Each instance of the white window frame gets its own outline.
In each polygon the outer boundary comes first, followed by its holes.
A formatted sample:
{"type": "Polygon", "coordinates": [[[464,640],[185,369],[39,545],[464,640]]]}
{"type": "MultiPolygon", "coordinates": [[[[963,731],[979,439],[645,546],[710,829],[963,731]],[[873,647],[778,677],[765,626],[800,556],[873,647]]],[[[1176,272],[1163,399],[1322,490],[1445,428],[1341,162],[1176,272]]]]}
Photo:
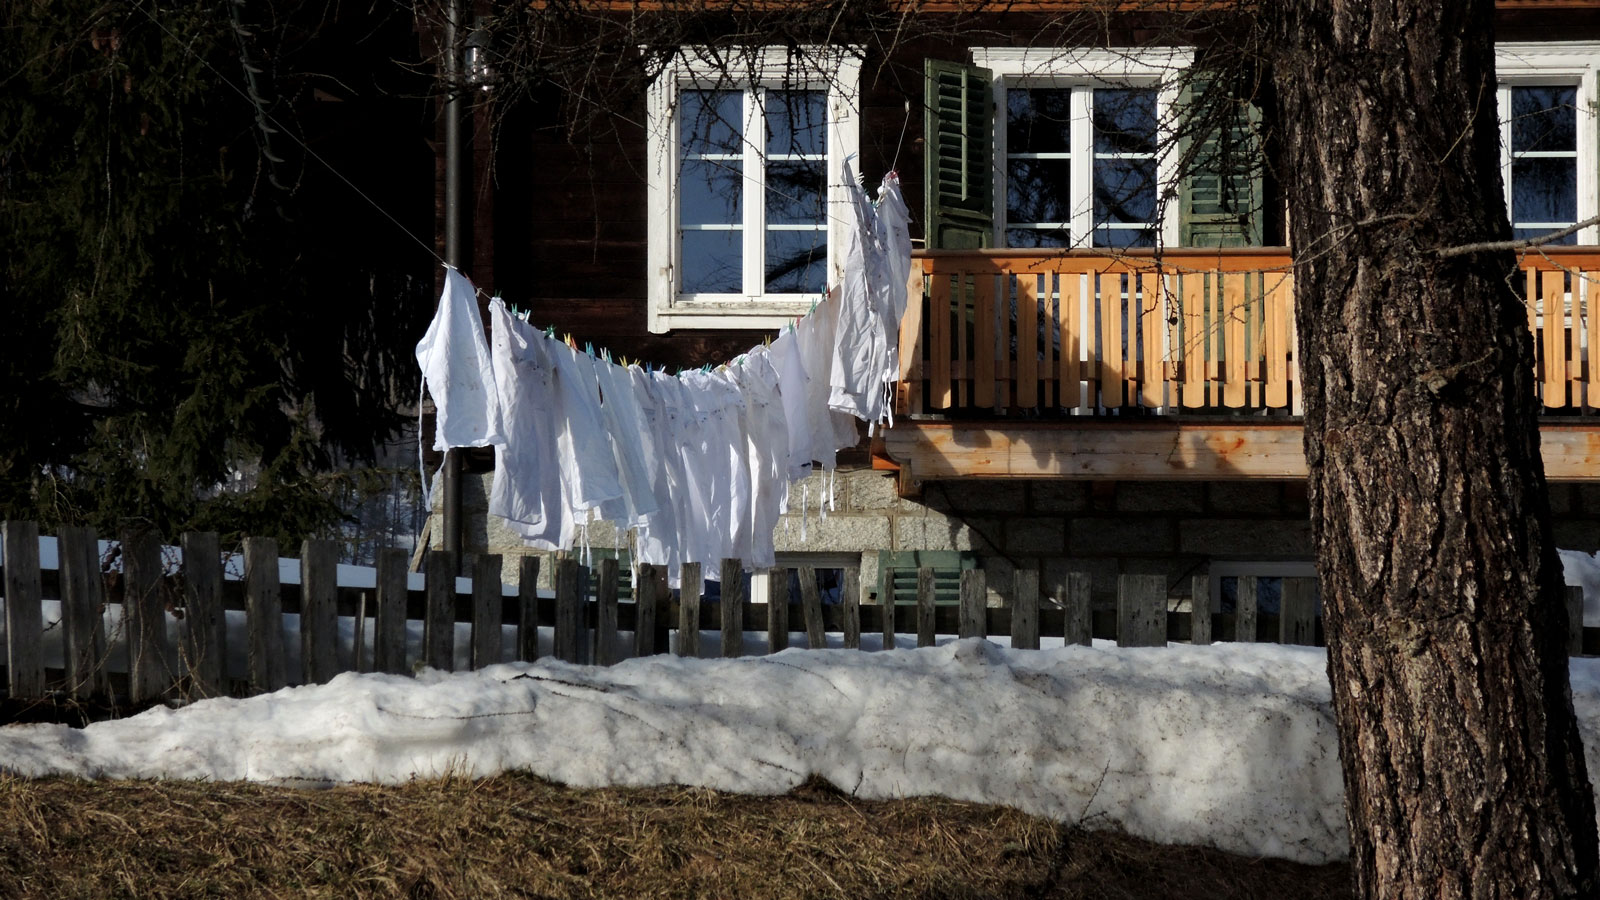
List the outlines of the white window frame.
{"type": "MultiPolygon", "coordinates": [[[[1575,85],[1577,114],[1577,221],[1581,222],[1600,214],[1600,193],[1596,173],[1600,160],[1600,138],[1597,134],[1596,112],[1600,97],[1600,42],[1518,42],[1496,44],[1497,100],[1501,133],[1501,164],[1507,210],[1511,210],[1511,87],[1517,85],[1575,85]]],[[[1591,225],[1577,232],[1579,245],[1600,244],[1600,226],[1591,225]]]]}
{"type": "MultiPolygon", "coordinates": [[[[1078,49],[1056,48],[972,48],[973,63],[992,72],[995,246],[1004,247],[1007,224],[1006,147],[1007,87],[1157,87],[1157,136],[1156,140],[1158,243],[1163,246],[1179,245],[1177,157],[1173,135],[1173,111],[1179,96],[1179,74],[1191,67],[1194,55],[1192,47],[1078,49]]],[[[1074,208],[1067,224],[1076,248],[1093,248],[1093,171],[1092,96],[1087,91],[1074,95],[1071,126],[1072,153],[1071,172],[1074,208]]],[[[1099,248],[1113,253],[1120,248],[1099,248]]]]}
{"type": "MultiPolygon", "coordinates": [[[[677,100],[683,90],[744,90],[767,88],[827,91],[827,145],[828,285],[838,284],[845,242],[849,198],[845,189],[844,166],[856,153],[859,143],[859,49],[844,47],[772,47],[743,50],[685,48],[673,58],[651,87],[648,98],[648,254],[648,330],[654,334],[682,328],[777,329],[809,311],[824,294],[764,294],[765,204],[744,204],[744,289],[743,293],[693,294],[681,292],[681,253],[678,216],[679,142],[677,100]]],[[[764,145],[754,146],[746,138],[746,178],[757,181],[764,177],[764,145]]]]}
{"type": "Polygon", "coordinates": [[[1220,612],[1222,599],[1221,582],[1223,578],[1251,576],[1259,578],[1318,578],[1315,561],[1255,561],[1211,560],[1208,569],[1211,612],[1220,612]]]}

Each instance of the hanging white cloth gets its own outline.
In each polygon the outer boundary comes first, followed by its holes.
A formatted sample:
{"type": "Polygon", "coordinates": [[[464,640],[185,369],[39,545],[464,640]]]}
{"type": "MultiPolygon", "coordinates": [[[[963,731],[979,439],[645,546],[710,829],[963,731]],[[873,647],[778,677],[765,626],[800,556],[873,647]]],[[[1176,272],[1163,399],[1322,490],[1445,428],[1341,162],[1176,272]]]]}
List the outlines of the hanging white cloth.
{"type": "Polygon", "coordinates": [[[488,446],[504,442],[495,392],[491,356],[472,284],[455,269],[447,267],[445,285],[434,317],[414,352],[436,407],[435,450],[444,451],[452,448],[488,446]]]}

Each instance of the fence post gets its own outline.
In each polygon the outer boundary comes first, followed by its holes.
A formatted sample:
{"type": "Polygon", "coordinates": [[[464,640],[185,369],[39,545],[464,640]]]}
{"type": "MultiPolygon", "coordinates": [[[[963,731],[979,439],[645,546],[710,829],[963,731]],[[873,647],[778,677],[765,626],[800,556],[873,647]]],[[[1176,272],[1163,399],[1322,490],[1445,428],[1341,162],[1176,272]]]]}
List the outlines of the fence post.
{"type": "Polygon", "coordinates": [[[378,550],[376,578],[376,607],[373,659],[373,670],[380,673],[403,674],[407,673],[406,646],[406,628],[408,589],[408,558],[405,550],[398,548],[386,548],[378,550]]]}
{"type": "Polygon", "coordinates": [[[896,606],[894,588],[894,569],[885,569],[885,576],[883,580],[885,588],[883,595],[879,599],[882,616],[881,626],[882,630],[882,649],[887,650],[896,650],[896,606]]]}
{"type": "Polygon", "coordinates": [[[279,555],[276,539],[247,537],[243,540],[246,593],[246,613],[248,637],[247,662],[250,687],[255,693],[269,693],[281,689],[286,684],[286,665],[284,649],[281,596],[278,565],[279,555]]]}
{"type": "Polygon", "coordinates": [[[1211,609],[1211,599],[1209,591],[1209,576],[1200,575],[1192,577],[1191,616],[1191,643],[1195,645],[1208,645],[1213,643],[1211,609]]]}
{"type": "Polygon", "coordinates": [[[337,574],[338,546],[334,541],[322,539],[303,540],[301,551],[301,613],[300,617],[303,681],[307,684],[321,684],[331,680],[338,673],[337,634],[337,574]]]}
{"type": "Polygon", "coordinates": [[[1117,646],[1124,647],[1160,647],[1166,645],[1166,581],[1163,575],[1120,575],[1119,580],[1117,646]]]}
{"type": "Polygon", "coordinates": [[[619,568],[618,561],[614,558],[599,560],[595,652],[594,664],[602,666],[614,665],[620,658],[617,651],[618,633],[618,588],[619,568]]]}
{"type": "Polygon", "coordinates": [[[808,647],[812,649],[825,648],[826,642],[822,606],[814,567],[804,566],[798,568],[804,618],[806,627],[808,647]]]}
{"type": "Polygon", "coordinates": [[[921,648],[934,646],[936,641],[936,602],[934,570],[930,567],[924,566],[917,570],[917,601],[916,608],[917,646],[921,648]]]}
{"type": "Polygon", "coordinates": [[[472,594],[471,669],[479,669],[501,662],[503,652],[502,627],[504,616],[504,604],[502,598],[502,556],[498,554],[482,554],[476,558],[473,575],[472,594]]]}
{"type": "Polygon", "coordinates": [[[1064,611],[1064,624],[1063,635],[1065,644],[1087,646],[1092,645],[1092,631],[1091,580],[1087,573],[1072,572],[1067,575],[1061,600],[1064,611]]]}
{"type": "Polygon", "coordinates": [[[843,646],[847,649],[860,649],[860,633],[861,629],[860,612],[860,570],[858,566],[848,566],[843,569],[843,583],[841,589],[841,601],[843,609],[843,646]]]}
{"type": "Polygon", "coordinates": [[[1568,648],[1569,656],[1583,656],[1583,587],[1570,587],[1565,588],[1565,601],[1568,614],[1568,648]]]}
{"type": "Polygon", "coordinates": [[[422,657],[426,665],[446,672],[453,671],[456,579],[458,570],[458,554],[449,551],[428,550],[427,560],[423,650],[422,657]]]}
{"type": "Polygon", "coordinates": [[[986,618],[987,596],[986,573],[981,569],[962,570],[960,584],[960,612],[959,637],[964,639],[973,637],[986,638],[986,618]]]}
{"type": "Polygon", "coordinates": [[[1317,581],[1311,578],[1284,578],[1282,584],[1279,643],[1287,645],[1315,645],[1315,608],[1317,581]]]}
{"type": "Polygon", "coordinates": [[[636,611],[634,637],[634,655],[641,658],[654,655],[658,652],[655,636],[661,594],[659,590],[656,565],[642,563],[638,567],[633,591],[636,611]]]}
{"type": "Polygon", "coordinates": [[[42,641],[42,587],[39,558],[39,540],[37,523],[29,521],[6,520],[0,527],[3,537],[4,590],[7,648],[7,667],[9,696],[14,699],[34,699],[45,694],[45,672],[40,648],[42,641]]]}
{"type": "Polygon", "coordinates": [[[1011,647],[1019,649],[1039,649],[1038,603],[1039,581],[1039,571],[1032,569],[1018,569],[1014,575],[1014,590],[1011,625],[1011,647]]]}
{"type": "Polygon", "coordinates": [[[518,630],[518,660],[532,662],[538,658],[538,603],[537,586],[540,567],[540,557],[525,554],[519,561],[519,578],[518,601],[519,607],[518,630]]]}
{"type": "MultiPolygon", "coordinates": [[[[200,697],[214,697],[226,694],[227,678],[226,619],[222,599],[222,576],[219,538],[215,532],[185,532],[180,539],[183,555],[183,587],[186,628],[183,651],[187,661],[191,693],[200,697]]],[[[74,550],[61,557],[64,565],[79,554],[74,550]]],[[[68,534],[64,531],[62,537],[64,542],[68,534]]]]}
{"type": "Polygon", "coordinates": [[[736,658],[742,655],[743,625],[743,614],[746,603],[742,575],[742,563],[736,559],[723,559],[721,567],[721,597],[720,604],[721,634],[720,649],[722,658],[736,658]]]}
{"type": "MultiPolygon", "coordinates": [[[[68,687],[75,699],[104,693],[106,685],[106,644],[102,610],[104,599],[104,585],[100,569],[97,537],[93,529],[86,527],[64,527],[58,537],[63,617],[65,629],[65,665],[68,687]]],[[[211,658],[213,665],[224,658],[219,651],[213,651],[211,658]]],[[[220,573],[213,558],[213,567],[220,583],[220,573]]],[[[220,616],[220,606],[216,606],[216,614],[220,616]]]]}
{"type": "Polygon", "coordinates": [[[680,595],[677,656],[685,657],[698,657],[700,652],[699,627],[700,587],[701,583],[700,562],[685,562],[681,564],[680,577],[681,586],[680,595]]]}
{"type": "Polygon", "coordinates": [[[788,618],[790,597],[789,592],[789,569],[782,567],[772,569],[769,578],[768,607],[768,653],[778,653],[787,648],[789,644],[788,618]]]}
{"type": "Polygon", "coordinates": [[[1236,617],[1235,642],[1256,642],[1258,622],[1258,582],[1256,576],[1244,575],[1238,577],[1236,591],[1236,617]]]}
{"type": "Polygon", "coordinates": [[[162,595],[163,565],[160,535],[152,529],[137,526],[124,531],[123,552],[125,592],[124,607],[125,629],[129,643],[130,673],[130,698],[135,703],[158,698],[174,685],[176,672],[169,662],[169,645],[167,640],[165,604],[162,595]]]}
{"type": "Polygon", "coordinates": [[[553,645],[553,655],[565,662],[576,663],[578,659],[579,624],[581,619],[583,600],[580,584],[579,564],[576,559],[558,559],[555,564],[555,615],[553,645]]]}

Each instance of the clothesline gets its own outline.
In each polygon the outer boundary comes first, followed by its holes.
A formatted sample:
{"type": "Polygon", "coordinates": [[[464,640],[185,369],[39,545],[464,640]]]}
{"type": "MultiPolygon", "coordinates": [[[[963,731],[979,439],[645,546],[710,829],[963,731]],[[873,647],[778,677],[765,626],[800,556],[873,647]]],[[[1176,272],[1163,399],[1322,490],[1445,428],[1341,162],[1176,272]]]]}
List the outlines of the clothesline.
{"type": "MultiPolygon", "coordinates": [[[[757,569],[774,565],[774,530],[788,507],[789,485],[816,470],[833,472],[838,450],[858,443],[857,419],[876,427],[890,418],[889,389],[898,372],[896,335],[911,265],[908,213],[893,173],[880,189],[876,207],[850,177],[852,225],[845,248],[842,278],[816,307],[768,343],[756,346],[726,364],[667,375],[664,371],[613,363],[610,354],[531,325],[497,298],[489,302],[490,338],[486,340],[473,286],[452,268],[434,320],[416,351],[437,410],[435,449],[492,445],[497,459],[488,508],[533,547],[561,550],[588,545],[589,524],[597,517],[633,531],[637,561],[667,566],[669,581],[677,584],[683,562],[736,558],[757,569]]],[[[810,492],[803,487],[801,527],[805,539],[810,492]]],[[[824,517],[832,497],[818,496],[818,513],[824,517]]]]}

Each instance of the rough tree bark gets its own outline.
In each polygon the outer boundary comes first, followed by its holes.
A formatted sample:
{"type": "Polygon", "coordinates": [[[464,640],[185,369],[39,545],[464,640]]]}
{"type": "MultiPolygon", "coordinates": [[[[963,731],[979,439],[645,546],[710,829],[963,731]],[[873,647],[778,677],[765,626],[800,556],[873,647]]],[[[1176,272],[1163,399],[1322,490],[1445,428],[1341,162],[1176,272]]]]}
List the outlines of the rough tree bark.
{"type": "Polygon", "coordinates": [[[1531,340],[1511,252],[1440,255],[1439,249],[1510,237],[1501,186],[1493,56],[1493,0],[1280,0],[1267,6],[1282,143],[1276,162],[1289,184],[1310,492],[1357,887],[1361,896],[1391,898],[1594,897],[1597,861],[1594,805],[1572,706],[1564,641],[1566,619],[1538,441],[1531,340]]]}

